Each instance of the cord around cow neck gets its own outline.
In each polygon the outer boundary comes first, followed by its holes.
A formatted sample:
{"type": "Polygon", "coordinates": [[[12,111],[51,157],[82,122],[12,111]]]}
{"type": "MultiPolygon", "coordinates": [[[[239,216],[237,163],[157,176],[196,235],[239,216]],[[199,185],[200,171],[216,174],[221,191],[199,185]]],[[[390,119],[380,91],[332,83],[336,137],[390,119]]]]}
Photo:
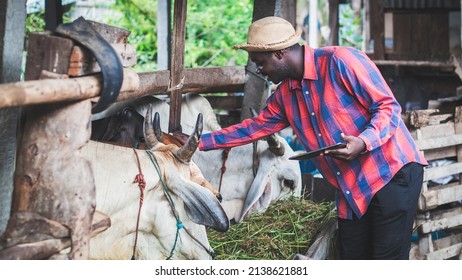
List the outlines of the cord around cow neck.
{"type": "Polygon", "coordinates": [[[164,195],[166,196],[177,223],[177,230],[175,238],[174,244],[167,259],[167,260],[171,260],[173,256],[177,243],[180,229],[184,229],[185,232],[195,241],[213,258],[215,257],[215,253],[211,250],[210,250],[196,238],[190,233],[181,221],[179,216],[177,212],[172,198],[171,197],[167,187],[165,183],[162,178],[159,165],[155,157],[151,151],[147,150],[146,153],[147,153],[157,172],[160,180],[163,187],[164,195]]]}

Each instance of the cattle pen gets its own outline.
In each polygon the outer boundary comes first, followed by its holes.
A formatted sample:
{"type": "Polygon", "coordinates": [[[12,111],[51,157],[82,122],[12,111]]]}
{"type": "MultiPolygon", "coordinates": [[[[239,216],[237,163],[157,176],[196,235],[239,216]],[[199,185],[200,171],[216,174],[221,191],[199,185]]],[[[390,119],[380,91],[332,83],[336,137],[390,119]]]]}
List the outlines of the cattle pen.
{"type": "MultiPolygon", "coordinates": [[[[10,187],[11,199],[2,202],[2,216],[9,245],[0,242],[0,259],[47,259],[68,248],[74,248],[70,259],[88,259],[89,251],[87,241],[110,227],[112,219],[104,213],[94,210],[94,188],[83,186],[82,180],[92,180],[93,175],[80,160],[78,152],[85,143],[89,141],[93,115],[114,103],[133,100],[152,95],[166,95],[170,98],[169,124],[168,129],[171,134],[180,130],[182,96],[191,93],[230,93],[227,97],[206,96],[212,104],[240,111],[238,118],[246,118],[251,114],[242,108],[252,106],[257,109],[263,107],[265,94],[271,89],[265,82],[251,74],[255,66],[251,62],[245,67],[236,66],[184,68],[185,39],[186,0],[174,1],[170,70],[138,73],[130,69],[136,62],[136,51],[127,42],[129,30],[85,20],[98,35],[76,34],[64,29],[59,32],[48,31],[31,33],[28,39],[24,81],[8,80],[0,85],[0,108],[2,120],[9,124],[1,129],[14,131],[14,137],[5,137],[1,143],[16,153],[9,156],[3,169],[15,179],[2,184],[10,187]],[[108,46],[115,51],[111,54],[121,63],[105,63],[100,59],[102,54],[107,54],[108,46]],[[8,125],[17,121],[15,115],[21,120],[16,137],[16,128],[8,125]],[[118,85],[109,84],[110,79],[118,80],[118,85]],[[36,194],[41,191],[39,202],[36,194]]],[[[431,181],[442,176],[456,176],[461,173],[460,156],[460,107],[455,107],[446,114],[435,111],[411,111],[405,116],[416,140],[428,159],[439,160],[446,158],[456,159],[449,166],[426,170],[415,227],[416,232],[410,259],[456,259],[462,257],[461,216],[462,191],[459,178],[441,185],[434,185],[431,181]]],[[[417,76],[422,85],[442,77],[443,82],[434,82],[446,89],[460,83],[459,78],[451,72],[461,73],[459,59],[444,61],[420,61],[421,56],[409,61],[404,60],[411,52],[403,45],[395,44],[396,50],[391,51],[385,47],[384,26],[385,15],[395,14],[394,23],[406,22],[406,12],[416,16],[409,7],[400,8],[396,1],[378,1],[377,6],[365,1],[370,8],[372,22],[375,52],[372,56],[385,73],[412,75],[414,69],[423,68],[428,72],[438,71],[437,77],[417,76]]],[[[329,251],[335,241],[336,223],[330,220],[307,251],[296,255],[294,259],[326,259],[333,258],[329,251]]],[[[271,1],[255,0],[253,20],[270,15],[282,16],[293,20],[294,1],[271,1]]],[[[448,17],[447,10],[460,10],[460,2],[449,4],[438,7],[437,18],[443,21],[448,17]]],[[[304,174],[304,188],[311,188],[311,199],[314,194],[315,179],[304,174]]],[[[433,54],[441,55],[441,49],[433,44],[428,44],[433,54]]],[[[332,30],[338,30],[338,18],[330,19],[332,30]]],[[[432,17],[431,7],[424,7],[425,16],[432,17]]],[[[13,7],[22,1],[7,0],[13,7]]],[[[338,15],[338,10],[332,7],[331,15],[338,15]]],[[[340,1],[330,1],[337,8],[340,1]]],[[[7,45],[12,50],[18,46],[7,45]]],[[[337,38],[330,38],[332,45],[337,38]]],[[[426,22],[419,17],[417,22],[426,22]]],[[[405,86],[401,91],[410,90],[405,86]]],[[[457,93],[462,91],[459,85],[457,93]]]]}

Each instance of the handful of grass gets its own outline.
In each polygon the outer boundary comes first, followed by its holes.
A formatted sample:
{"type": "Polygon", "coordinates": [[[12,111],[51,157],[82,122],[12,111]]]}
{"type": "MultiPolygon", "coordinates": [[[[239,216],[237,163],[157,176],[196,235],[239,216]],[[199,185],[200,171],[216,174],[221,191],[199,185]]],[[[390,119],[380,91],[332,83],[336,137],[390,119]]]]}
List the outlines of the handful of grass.
{"type": "Polygon", "coordinates": [[[333,202],[316,203],[300,198],[292,197],[285,200],[279,201],[271,205],[264,214],[256,215],[252,215],[250,219],[237,224],[231,225],[229,230],[223,233],[211,230],[208,231],[208,239],[216,255],[215,260],[290,260],[298,253],[304,255],[315,239],[317,235],[327,221],[335,216],[333,202]]]}

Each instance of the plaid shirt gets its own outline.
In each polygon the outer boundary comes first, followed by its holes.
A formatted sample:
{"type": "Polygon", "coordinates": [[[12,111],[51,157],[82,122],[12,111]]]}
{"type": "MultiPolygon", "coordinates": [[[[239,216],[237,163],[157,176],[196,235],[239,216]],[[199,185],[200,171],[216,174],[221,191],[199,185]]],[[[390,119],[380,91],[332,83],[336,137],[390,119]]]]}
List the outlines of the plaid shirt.
{"type": "Polygon", "coordinates": [[[338,217],[351,220],[353,213],[359,218],[365,213],[374,194],[387,184],[398,171],[407,163],[414,162],[427,165],[425,158],[419,150],[401,118],[401,108],[376,66],[364,53],[352,48],[344,47],[326,47],[314,49],[305,45],[304,64],[304,75],[301,81],[290,79],[281,82],[276,91],[267,100],[267,104],[257,117],[209,134],[204,134],[199,145],[200,150],[227,148],[250,143],[281,130],[290,125],[303,146],[308,151],[313,150],[342,141],[340,134],[357,136],[365,142],[367,151],[351,161],[338,160],[328,156],[321,156],[311,160],[326,180],[339,190],[336,201],[338,217]]]}

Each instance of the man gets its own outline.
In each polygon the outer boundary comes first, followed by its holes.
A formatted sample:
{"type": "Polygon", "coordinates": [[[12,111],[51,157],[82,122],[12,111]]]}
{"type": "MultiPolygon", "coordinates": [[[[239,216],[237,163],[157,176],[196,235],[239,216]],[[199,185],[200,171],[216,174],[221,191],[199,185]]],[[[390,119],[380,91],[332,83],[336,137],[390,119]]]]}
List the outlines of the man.
{"type": "Polygon", "coordinates": [[[253,23],[248,30],[248,43],[234,48],[248,51],[250,59],[257,64],[257,71],[274,83],[280,83],[275,91],[267,100],[266,107],[254,118],[209,134],[203,134],[198,149],[205,150],[232,147],[249,143],[281,130],[290,125],[306,150],[313,150],[340,142],[346,143],[346,147],[330,151],[311,160],[325,179],[338,189],[336,202],[337,206],[341,259],[408,259],[411,242],[412,227],[423,178],[423,166],[428,164],[423,155],[417,148],[401,117],[401,108],[376,66],[364,53],[352,48],[335,46],[315,49],[297,44],[301,34],[295,31],[292,25],[284,19],[276,17],[266,17],[253,23]]]}

